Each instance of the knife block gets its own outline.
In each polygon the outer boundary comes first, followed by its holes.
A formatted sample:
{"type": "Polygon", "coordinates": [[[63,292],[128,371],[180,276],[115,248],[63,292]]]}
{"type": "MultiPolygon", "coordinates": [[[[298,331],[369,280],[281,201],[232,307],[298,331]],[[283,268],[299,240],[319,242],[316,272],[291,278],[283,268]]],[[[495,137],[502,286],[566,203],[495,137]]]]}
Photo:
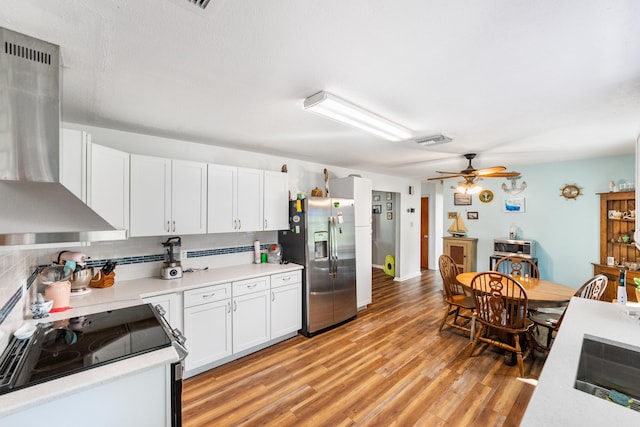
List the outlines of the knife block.
{"type": "Polygon", "coordinates": [[[103,274],[101,270],[98,270],[98,273],[95,274],[88,285],[94,288],[105,288],[109,287],[113,285],[115,281],[115,270],[108,274],[103,274]]]}

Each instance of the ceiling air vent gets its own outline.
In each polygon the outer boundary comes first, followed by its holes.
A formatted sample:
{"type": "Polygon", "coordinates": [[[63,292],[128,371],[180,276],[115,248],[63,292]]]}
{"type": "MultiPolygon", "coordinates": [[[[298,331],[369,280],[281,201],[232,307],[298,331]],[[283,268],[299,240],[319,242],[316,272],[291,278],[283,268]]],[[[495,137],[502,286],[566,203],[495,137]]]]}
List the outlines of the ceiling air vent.
{"type": "Polygon", "coordinates": [[[437,134],[439,135],[434,135],[422,138],[415,139],[416,143],[422,146],[430,146],[442,144],[447,143],[452,141],[452,138],[446,136],[441,134],[437,134]]]}
{"type": "Polygon", "coordinates": [[[51,65],[51,54],[49,53],[30,48],[11,42],[5,41],[4,46],[4,50],[5,54],[7,54],[23,58],[32,61],[44,64],[51,65]]]}
{"type": "Polygon", "coordinates": [[[190,3],[204,10],[208,5],[210,1],[211,0],[186,0],[190,3]]]}

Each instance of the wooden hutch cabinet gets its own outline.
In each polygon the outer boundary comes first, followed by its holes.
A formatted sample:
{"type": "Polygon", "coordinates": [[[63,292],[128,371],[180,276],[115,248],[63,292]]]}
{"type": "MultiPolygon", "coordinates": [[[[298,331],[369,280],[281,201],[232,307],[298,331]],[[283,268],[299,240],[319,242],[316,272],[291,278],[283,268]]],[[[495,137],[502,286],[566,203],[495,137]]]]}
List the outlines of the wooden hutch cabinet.
{"type": "Polygon", "coordinates": [[[443,252],[452,258],[461,272],[471,272],[476,271],[477,261],[477,238],[457,237],[443,237],[444,242],[443,247],[443,252]]]}
{"type": "MultiPolygon", "coordinates": [[[[625,268],[625,263],[640,263],[640,251],[636,247],[633,241],[633,236],[635,228],[635,217],[631,217],[630,211],[635,211],[635,191],[627,191],[623,192],[600,193],[600,258],[598,263],[594,263],[594,274],[604,274],[610,281],[602,300],[610,301],[617,298],[617,283],[619,279],[621,269],[625,268]],[[607,261],[610,257],[614,259],[614,265],[608,265],[607,261]]],[[[627,274],[627,293],[629,301],[636,301],[633,278],[640,277],[640,271],[628,269],[627,274]]]]}

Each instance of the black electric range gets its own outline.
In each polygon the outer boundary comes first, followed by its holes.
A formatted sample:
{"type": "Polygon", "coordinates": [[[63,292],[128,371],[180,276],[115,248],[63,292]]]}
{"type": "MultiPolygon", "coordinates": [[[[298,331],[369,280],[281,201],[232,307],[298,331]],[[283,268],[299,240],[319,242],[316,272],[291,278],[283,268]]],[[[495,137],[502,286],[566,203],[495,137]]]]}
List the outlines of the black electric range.
{"type": "Polygon", "coordinates": [[[40,323],[31,338],[19,340],[14,337],[0,359],[0,395],[9,392],[149,352],[173,345],[167,329],[153,307],[149,304],[135,306],[65,319],[47,323],[40,323]]]}

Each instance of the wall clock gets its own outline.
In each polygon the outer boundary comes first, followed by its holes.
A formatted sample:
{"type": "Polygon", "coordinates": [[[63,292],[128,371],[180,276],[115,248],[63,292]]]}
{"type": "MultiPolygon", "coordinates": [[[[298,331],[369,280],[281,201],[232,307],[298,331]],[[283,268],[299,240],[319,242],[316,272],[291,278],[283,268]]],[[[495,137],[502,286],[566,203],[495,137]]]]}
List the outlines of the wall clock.
{"type": "Polygon", "coordinates": [[[493,200],[494,196],[493,192],[490,190],[482,190],[478,195],[479,200],[484,203],[489,203],[493,200]]]}
{"type": "Polygon", "coordinates": [[[579,187],[575,184],[566,184],[561,190],[561,196],[565,198],[567,200],[574,200],[579,196],[583,193],[581,193],[581,188],[579,187]]]}

